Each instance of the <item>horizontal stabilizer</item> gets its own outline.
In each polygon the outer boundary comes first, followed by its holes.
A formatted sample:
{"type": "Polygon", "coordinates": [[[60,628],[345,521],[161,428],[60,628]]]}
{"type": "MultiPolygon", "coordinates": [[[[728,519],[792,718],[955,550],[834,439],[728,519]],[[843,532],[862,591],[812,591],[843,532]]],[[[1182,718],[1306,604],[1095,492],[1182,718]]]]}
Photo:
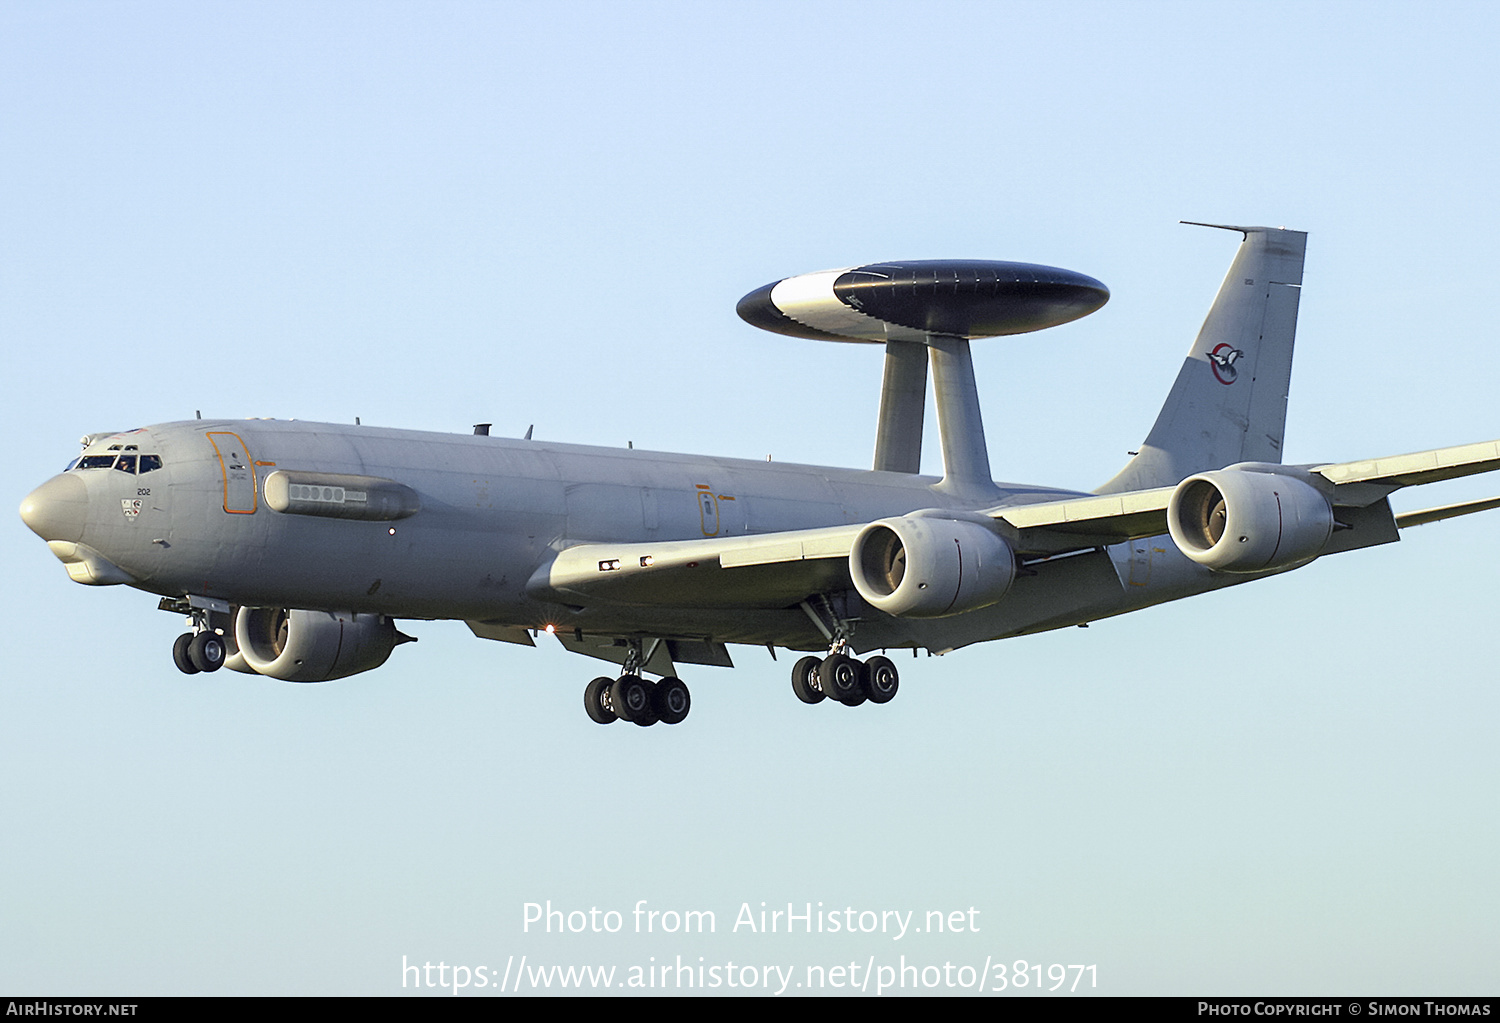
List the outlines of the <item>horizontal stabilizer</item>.
{"type": "Polygon", "coordinates": [[[1431,508],[1397,515],[1395,520],[1398,528],[1406,528],[1492,509],[1500,507],[1500,497],[1496,497],[1431,508]]]}

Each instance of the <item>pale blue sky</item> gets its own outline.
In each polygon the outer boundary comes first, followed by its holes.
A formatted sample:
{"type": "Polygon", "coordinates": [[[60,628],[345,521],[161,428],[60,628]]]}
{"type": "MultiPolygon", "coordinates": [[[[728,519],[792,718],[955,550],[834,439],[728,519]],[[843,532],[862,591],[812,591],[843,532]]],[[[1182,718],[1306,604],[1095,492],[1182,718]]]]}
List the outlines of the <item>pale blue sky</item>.
{"type": "MultiPolygon", "coordinates": [[[[1100,278],[1114,297],[1097,315],[1055,331],[984,344],[975,356],[996,478],[1090,489],[1112,475],[1143,436],[1234,252],[1235,236],[1176,225],[1178,219],[1280,225],[1311,232],[1286,450],[1289,461],[1349,459],[1500,437],[1494,389],[1496,11],[1490,4],[863,3],[7,4],[0,12],[0,294],[10,506],[74,455],[79,434],[204,415],[292,417],[466,432],[477,421],[540,438],[855,466],[869,464],[879,350],[770,336],[734,317],[740,295],[791,273],[893,258],[992,258],[1056,264],[1100,278]]],[[[380,671],[323,686],[176,673],[168,649],[181,624],[136,591],[78,587],[16,517],[5,531],[0,768],[0,991],[48,994],[400,994],[402,957],[502,969],[508,955],[545,963],[866,961],[1096,963],[1103,994],[1494,992],[1500,906],[1494,636],[1497,519],[1482,515],[1410,531],[1403,543],[1135,616],[906,664],[900,698],[886,708],[803,707],[766,651],[735,649],[737,670],[690,668],[694,714],[681,728],[596,727],[581,712],[594,661],[476,640],[458,623],[424,623],[380,671]],[[741,902],[883,909],[980,909],[980,934],[884,938],[726,934],[741,902]],[[524,902],[715,910],[713,938],[523,935],[524,902]]],[[[1399,496],[1405,509],[1500,492],[1495,480],[1399,496]]]]}

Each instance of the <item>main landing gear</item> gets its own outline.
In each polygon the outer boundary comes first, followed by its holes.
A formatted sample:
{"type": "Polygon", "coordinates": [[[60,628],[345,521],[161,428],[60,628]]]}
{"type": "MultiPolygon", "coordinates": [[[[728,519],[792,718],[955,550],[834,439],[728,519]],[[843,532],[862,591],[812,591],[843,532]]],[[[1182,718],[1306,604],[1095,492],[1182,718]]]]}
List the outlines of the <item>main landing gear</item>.
{"type": "Polygon", "coordinates": [[[691,699],[688,687],[678,678],[669,675],[654,684],[635,674],[627,673],[618,678],[598,677],[589,683],[584,692],[584,707],[591,720],[601,724],[609,724],[618,719],[646,727],[657,723],[676,724],[684,720],[690,711],[691,699]]]}
{"type": "Polygon", "coordinates": [[[691,697],[687,686],[675,676],[667,676],[654,683],[642,678],[639,673],[642,665],[650,661],[661,641],[654,640],[649,650],[644,649],[640,640],[631,641],[623,666],[622,674],[617,678],[599,677],[590,682],[584,691],[584,706],[589,717],[598,724],[609,724],[619,719],[645,727],[659,722],[673,726],[684,720],[691,709],[691,697]]]}
{"type": "Polygon", "coordinates": [[[877,704],[889,702],[896,695],[899,685],[899,674],[893,662],[884,656],[874,656],[863,662],[836,651],[823,658],[808,656],[797,661],[792,670],[792,688],[798,699],[807,704],[816,704],[830,697],[847,706],[856,706],[867,701],[877,704]]]}
{"type": "Polygon", "coordinates": [[[807,656],[798,660],[792,670],[792,688],[798,699],[806,704],[816,704],[829,697],[847,706],[857,706],[865,702],[884,704],[895,698],[899,685],[899,674],[893,662],[885,656],[874,656],[863,662],[843,653],[849,644],[855,621],[839,611],[827,595],[820,595],[803,602],[800,606],[829,643],[829,653],[826,657],[807,656]]]}

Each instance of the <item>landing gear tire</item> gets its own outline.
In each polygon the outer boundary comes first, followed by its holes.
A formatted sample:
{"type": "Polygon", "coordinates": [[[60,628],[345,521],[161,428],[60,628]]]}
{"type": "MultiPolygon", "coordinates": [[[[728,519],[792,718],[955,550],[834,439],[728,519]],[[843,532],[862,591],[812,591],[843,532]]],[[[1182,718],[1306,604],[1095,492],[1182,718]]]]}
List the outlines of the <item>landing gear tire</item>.
{"type": "Polygon", "coordinates": [[[863,666],[861,673],[861,687],[871,702],[877,704],[885,704],[895,697],[899,686],[899,674],[893,662],[884,656],[876,656],[869,659],[863,666]]]}
{"type": "Polygon", "coordinates": [[[213,672],[222,667],[227,655],[227,649],[224,639],[216,633],[204,631],[192,638],[187,649],[187,657],[200,672],[213,672]]]}
{"type": "Polygon", "coordinates": [[[690,711],[691,699],[688,687],[678,678],[670,676],[663,678],[655,684],[652,700],[652,707],[658,719],[665,724],[674,725],[683,721],[690,711]]]}
{"type": "Polygon", "coordinates": [[[192,660],[189,653],[189,649],[195,637],[190,633],[184,633],[175,640],[173,648],[173,659],[176,666],[183,674],[197,674],[201,669],[192,660]]]}
{"type": "Polygon", "coordinates": [[[598,677],[591,681],[585,689],[584,698],[584,705],[589,718],[598,724],[610,724],[617,720],[618,716],[606,702],[608,693],[615,680],[605,677],[598,677]]]}
{"type": "Polygon", "coordinates": [[[814,656],[807,656],[798,660],[792,668],[791,681],[793,692],[800,701],[809,704],[817,704],[827,697],[818,684],[818,678],[821,659],[814,656]]]}
{"type": "Polygon", "coordinates": [[[655,694],[656,684],[643,679],[639,683],[646,689],[647,695],[646,707],[635,715],[634,723],[644,728],[655,724],[660,720],[655,705],[655,694]]]}
{"type": "Polygon", "coordinates": [[[656,723],[657,718],[652,706],[653,686],[637,675],[623,675],[610,684],[610,696],[615,714],[623,720],[646,726],[656,723]]]}
{"type": "Polygon", "coordinates": [[[855,706],[865,701],[866,695],[860,683],[861,672],[860,663],[856,660],[841,654],[832,654],[823,659],[819,667],[819,680],[822,691],[827,695],[848,706],[855,706]]]}

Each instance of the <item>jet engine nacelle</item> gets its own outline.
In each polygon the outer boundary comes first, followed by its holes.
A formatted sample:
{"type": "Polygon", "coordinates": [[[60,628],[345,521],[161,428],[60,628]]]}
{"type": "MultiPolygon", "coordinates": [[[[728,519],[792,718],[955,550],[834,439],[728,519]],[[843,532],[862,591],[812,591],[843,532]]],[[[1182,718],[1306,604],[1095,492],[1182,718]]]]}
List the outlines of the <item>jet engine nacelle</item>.
{"type": "Polygon", "coordinates": [[[1006,540],[979,522],[915,516],[879,520],[864,527],[852,544],[849,563],[853,583],[861,596],[874,607],[891,615],[918,618],[934,618],[955,615],[992,605],[1003,597],[1016,577],[1015,557],[1006,540]]]}
{"type": "Polygon", "coordinates": [[[1286,569],[1310,562],[1324,550],[1335,526],[1330,500],[1311,484],[1288,474],[1230,468],[1193,475],[1179,484],[1169,500],[1167,511],[1169,531],[1177,547],[1191,560],[1220,573],[1250,573],[1286,569]]]}
{"type": "Polygon", "coordinates": [[[391,619],[382,615],[338,613],[292,609],[241,607],[236,615],[234,631],[239,654],[247,665],[259,674],[291,682],[320,682],[349,676],[381,666],[402,638],[391,619]]]}

